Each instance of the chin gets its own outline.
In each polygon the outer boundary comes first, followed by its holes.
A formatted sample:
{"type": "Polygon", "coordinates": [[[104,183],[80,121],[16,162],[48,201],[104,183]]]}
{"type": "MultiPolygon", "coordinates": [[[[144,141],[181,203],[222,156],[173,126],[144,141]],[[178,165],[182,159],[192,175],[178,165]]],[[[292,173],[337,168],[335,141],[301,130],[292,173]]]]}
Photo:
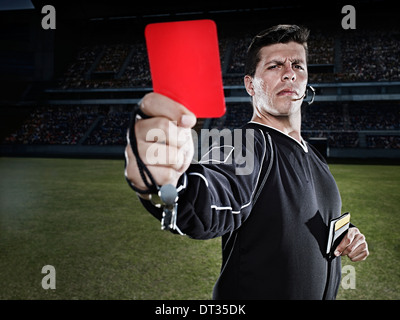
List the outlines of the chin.
{"type": "Polygon", "coordinates": [[[273,116],[278,117],[288,117],[293,115],[297,113],[299,109],[295,109],[289,108],[291,109],[287,109],[281,108],[283,109],[272,109],[266,110],[267,112],[273,116]]]}
{"type": "Polygon", "coordinates": [[[295,101],[289,100],[291,101],[285,101],[285,103],[281,104],[276,108],[277,116],[279,115],[284,116],[288,116],[296,114],[301,111],[301,108],[302,100],[300,101],[295,101]]]}
{"type": "Polygon", "coordinates": [[[298,113],[301,112],[301,108],[302,100],[296,101],[292,101],[291,99],[287,99],[284,101],[275,101],[269,104],[263,103],[261,103],[261,105],[260,110],[262,114],[268,114],[275,117],[288,117],[298,113]],[[273,104],[273,107],[269,106],[273,104]]]}

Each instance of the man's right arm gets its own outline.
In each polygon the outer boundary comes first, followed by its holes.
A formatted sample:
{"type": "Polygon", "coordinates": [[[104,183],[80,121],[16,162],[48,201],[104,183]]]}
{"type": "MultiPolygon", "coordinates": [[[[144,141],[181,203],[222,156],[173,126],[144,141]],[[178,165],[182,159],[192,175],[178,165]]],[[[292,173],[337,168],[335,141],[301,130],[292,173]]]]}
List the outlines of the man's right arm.
{"type": "MultiPolygon", "coordinates": [[[[261,172],[269,161],[269,154],[265,135],[258,130],[241,130],[241,137],[236,147],[235,143],[231,146],[218,146],[220,154],[220,159],[224,159],[223,163],[215,164],[210,161],[201,161],[201,164],[195,164],[189,165],[193,157],[192,154],[188,165],[188,159],[180,159],[184,165],[179,168],[172,165],[149,165],[149,169],[159,185],[173,183],[179,190],[177,225],[181,232],[193,238],[200,239],[207,239],[221,236],[238,228],[249,216],[258,184],[261,176],[261,172]],[[248,156],[252,154],[249,173],[243,174],[238,174],[238,170],[243,170],[243,163],[238,157],[245,154],[248,156]],[[172,179],[161,178],[157,173],[167,168],[172,179]]],[[[149,112],[147,108],[151,108],[148,101],[144,101],[143,113],[158,117],[157,110],[161,113],[169,113],[165,108],[176,108],[174,104],[169,104],[170,100],[164,100],[163,96],[158,95],[153,97],[157,103],[168,102],[162,106],[160,104],[156,111],[149,112]]],[[[128,176],[135,185],[141,186],[142,181],[139,173],[135,173],[135,160],[132,153],[128,153],[129,159],[127,159],[128,165],[132,167],[128,176]]],[[[156,207],[145,197],[141,196],[142,202],[146,209],[154,215],[157,219],[161,219],[162,210],[156,207]]],[[[140,139],[144,139],[143,126],[137,132],[139,153],[142,158],[146,156],[147,143],[141,143],[140,139]]],[[[169,115],[167,119],[179,119],[179,109],[174,111],[176,115],[169,115]]],[[[171,139],[167,138],[166,147],[176,148],[177,143],[169,144],[171,139]]],[[[139,120],[136,125],[145,124],[145,120],[139,120]]],[[[154,125],[148,121],[149,126],[154,125]]]]}

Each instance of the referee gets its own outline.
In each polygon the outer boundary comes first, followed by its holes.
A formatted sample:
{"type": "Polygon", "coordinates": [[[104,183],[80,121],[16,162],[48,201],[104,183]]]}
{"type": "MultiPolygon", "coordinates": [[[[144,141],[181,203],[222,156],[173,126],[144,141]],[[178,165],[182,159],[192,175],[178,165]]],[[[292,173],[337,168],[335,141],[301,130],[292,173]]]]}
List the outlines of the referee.
{"type": "MultiPolygon", "coordinates": [[[[252,40],[247,52],[244,82],[248,94],[252,97],[253,111],[252,119],[242,129],[242,145],[219,146],[220,156],[218,165],[209,157],[196,164],[192,163],[194,150],[190,129],[196,124],[196,118],[188,109],[167,97],[154,93],[147,94],[142,100],[140,106],[142,112],[151,118],[136,121],[135,130],[139,155],[159,185],[174,184],[179,192],[176,231],[196,239],[207,239],[222,236],[222,269],[213,291],[213,299],[335,299],[341,279],[341,257],[346,255],[353,261],[365,260],[369,253],[365,238],[356,227],[352,226],[335,250],[333,259],[327,257],[325,251],[328,235],[328,220],[341,216],[341,200],[339,190],[324,158],[301,137],[301,106],[306,93],[308,75],[307,64],[307,42],[309,30],[294,25],[278,25],[260,33],[252,40]],[[153,128],[164,128],[167,135],[163,143],[158,142],[159,152],[179,155],[178,159],[166,159],[165,163],[154,165],[148,150],[155,142],[146,140],[146,133],[153,128]],[[238,175],[236,169],[243,165],[235,157],[234,148],[241,148],[242,153],[251,152],[254,159],[250,172],[238,175]],[[168,127],[173,122],[180,137],[185,136],[186,141],[168,135],[168,127]],[[250,136],[253,142],[250,149],[248,142],[250,136]]],[[[131,183],[140,189],[145,189],[134,154],[129,144],[126,149],[126,174],[131,183]]],[[[147,210],[161,220],[162,210],[154,206],[148,196],[140,195],[140,199],[147,210]]]]}

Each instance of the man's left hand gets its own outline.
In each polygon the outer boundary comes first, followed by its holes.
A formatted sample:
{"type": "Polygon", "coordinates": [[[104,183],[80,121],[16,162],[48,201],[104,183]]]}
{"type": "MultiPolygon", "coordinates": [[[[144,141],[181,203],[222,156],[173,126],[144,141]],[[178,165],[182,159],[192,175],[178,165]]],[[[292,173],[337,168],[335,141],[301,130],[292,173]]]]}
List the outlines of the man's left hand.
{"type": "Polygon", "coordinates": [[[350,228],[345,236],[337,247],[334,253],[336,257],[340,255],[343,256],[348,256],[352,262],[365,260],[369,254],[368,247],[365,237],[356,227],[350,228]]]}

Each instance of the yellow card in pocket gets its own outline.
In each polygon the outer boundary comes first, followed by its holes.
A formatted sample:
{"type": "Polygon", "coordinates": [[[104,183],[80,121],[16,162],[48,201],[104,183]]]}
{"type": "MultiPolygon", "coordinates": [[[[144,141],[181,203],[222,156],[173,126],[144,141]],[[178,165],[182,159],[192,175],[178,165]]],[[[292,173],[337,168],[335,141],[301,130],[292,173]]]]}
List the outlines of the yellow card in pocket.
{"type": "Polygon", "coordinates": [[[333,254],[334,251],[337,246],[343,238],[345,234],[349,228],[350,224],[350,214],[351,213],[347,212],[337,218],[330,220],[329,227],[329,232],[326,253],[329,257],[334,257],[333,254]]]}

